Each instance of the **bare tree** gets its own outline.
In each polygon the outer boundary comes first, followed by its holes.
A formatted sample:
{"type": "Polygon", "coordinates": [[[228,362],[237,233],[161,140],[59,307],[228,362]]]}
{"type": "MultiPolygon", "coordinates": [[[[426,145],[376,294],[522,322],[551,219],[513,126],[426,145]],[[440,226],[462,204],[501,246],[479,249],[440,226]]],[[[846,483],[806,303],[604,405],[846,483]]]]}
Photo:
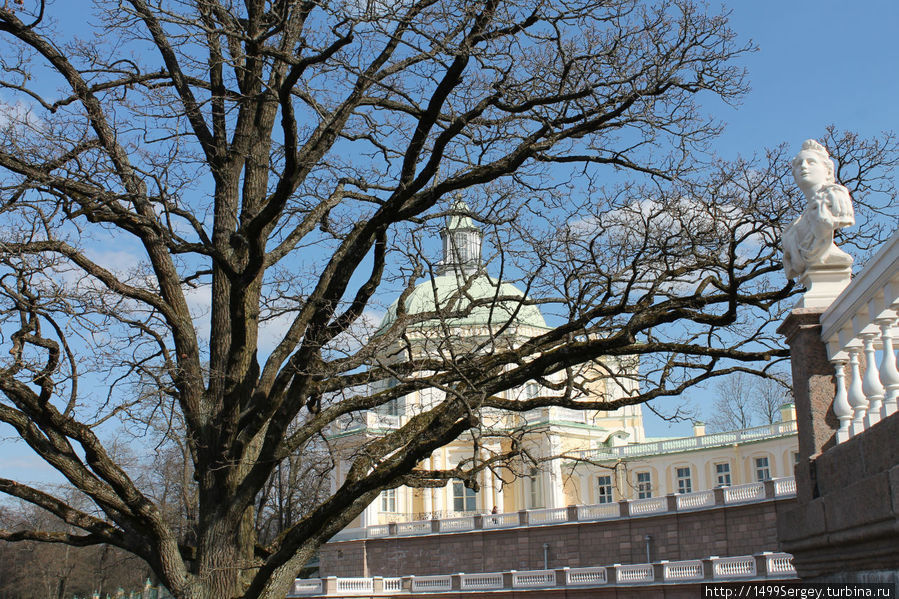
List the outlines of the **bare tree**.
{"type": "MultiPolygon", "coordinates": [[[[492,413],[522,414],[545,405],[604,411],[678,394],[697,382],[787,356],[772,329],[781,301],[799,291],[781,278],[778,231],[800,200],[784,179],[785,150],[727,165],[704,153],[721,126],[706,116],[698,99],[734,101],[744,92],[743,72],[732,60],[745,51],[722,17],[684,0],[649,3],[621,0],[438,2],[129,0],[99,4],[98,25],[86,42],[53,23],[53,6],[0,7],[4,103],[0,149],[2,342],[0,419],[84,495],[86,508],[24,483],[0,478],[0,491],[50,511],[68,525],[64,530],[1,530],[0,539],[82,546],[108,544],[140,556],[178,598],[283,597],[300,565],[388,487],[435,486],[529,458],[514,428],[505,455],[479,454],[450,470],[426,470],[419,465],[433,450],[463,435],[491,434],[492,413]],[[256,507],[282,464],[327,442],[329,432],[415,392],[439,389],[431,406],[354,452],[344,482],[320,496],[309,492],[306,510],[260,537],[256,507]],[[479,274],[467,275],[449,300],[417,313],[404,304],[419,278],[438,267],[430,239],[459,192],[487,237],[483,269],[523,287],[526,294],[470,294],[479,274]],[[176,483],[161,496],[133,465],[118,463],[104,439],[113,421],[133,430],[150,421],[170,424],[195,490],[176,483]],[[520,313],[540,308],[551,326],[528,340],[503,343],[520,313]],[[486,309],[489,334],[458,340],[454,324],[486,309]],[[375,330],[370,318],[399,293],[390,323],[375,330]],[[522,398],[508,395],[531,380],[544,391],[522,398]]],[[[834,154],[859,160],[858,177],[847,184],[874,216],[894,198],[885,170],[895,158],[895,141],[889,136],[875,142],[848,139],[834,154]]]]}
{"type": "Polygon", "coordinates": [[[712,408],[712,412],[707,419],[710,431],[724,431],[741,429],[759,425],[772,424],[778,420],[781,406],[790,401],[790,386],[787,375],[769,373],[766,377],[753,376],[747,373],[740,372],[718,380],[715,385],[716,398],[712,408]]]}
{"type": "MultiPolygon", "coordinates": [[[[0,541],[0,599],[67,599],[73,596],[88,596],[94,591],[100,591],[102,597],[120,587],[136,589],[141,588],[148,573],[148,565],[132,554],[109,545],[83,547],[27,541],[12,543],[0,541]]],[[[45,511],[26,504],[21,506],[9,505],[0,510],[0,527],[13,533],[37,529],[64,532],[71,527],[45,511]]]]}

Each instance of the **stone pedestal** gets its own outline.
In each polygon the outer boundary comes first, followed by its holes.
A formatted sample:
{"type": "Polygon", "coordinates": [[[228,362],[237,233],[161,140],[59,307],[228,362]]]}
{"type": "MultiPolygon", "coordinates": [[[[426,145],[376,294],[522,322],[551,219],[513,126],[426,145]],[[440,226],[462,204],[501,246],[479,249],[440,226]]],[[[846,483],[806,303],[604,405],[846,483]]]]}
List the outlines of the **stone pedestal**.
{"type": "Polygon", "coordinates": [[[816,495],[816,483],[811,460],[823,451],[835,444],[835,434],[840,425],[832,410],[835,386],[833,365],[828,361],[825,345],[821,338],[820,316],[825,309],[820,308],[797,308],[791,312],[777,330],[785,337],[791,351],[791,361],[794,398],[797,419],[799,462],[796,468],[797,494],[801,501],[807,501],[816,495]]]}
{"type": "Polygon", "coordinates": [[[848,285],[851,279],[851,266],[843,265],[819,265],[810,267],[798,277],[798,282],[807,289],[793,309],[819,309],[822,313],[848,285]]]}

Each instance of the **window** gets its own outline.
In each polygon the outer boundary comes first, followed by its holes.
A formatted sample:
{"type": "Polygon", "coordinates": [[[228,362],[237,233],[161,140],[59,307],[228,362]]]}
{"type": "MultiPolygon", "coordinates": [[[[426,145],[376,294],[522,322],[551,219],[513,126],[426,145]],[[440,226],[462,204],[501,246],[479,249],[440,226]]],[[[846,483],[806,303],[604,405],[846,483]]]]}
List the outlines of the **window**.
{"type": "Polygon", "coordinates": [[[791,452],[792,462],[794,466],[798,466],[800,461],[799,452],[797,451],[793,451],[791,452]]]}
{"type": "Polygon", "coordinates": [[[530,382],[526,384],[525,392],[526,390],[526,399],[532,399],[538,396],[538,384],[534,382],[530,382]]]}
{"type": "MultiPolygon", "coordinates": [[[[378,406],[377,411],[381,416],[399,416],[401,411],[401,398],[396,398],[378,406]]],[[[383,382],[383,390],[389,390],[399,385],[399,381],[394,377],[390,377],[383,382]]]]}
{"type": "Polygon", "coordinates": [[[731,480],[730,463],[719,463],[715,465],[716,471],[717,486],[722,487],[730,486],[732,484],[731,480]]]}
{"type": "Polygon", "coordinates": [[[598,503],[602,504],[613,503],[612,481],[610,475],[598,476],[598,503]]]}
{"type": "Polygon", "coordinates": [[[676,470],[676,476],[678,493],[684,494],[692,492],[692,486],[691,471],[689,467],[678,467],[676,470]]]}
{"type": "Polygon", "coordinates": [[[770,472],[769,461],[767,457],[761,457],[755,459],[755,463],[756,481],[763,481],[771,479],[770,472]]]}
{"type": "Polygon", "coordinates": [[[543,482],[538,469],[532,467],[528,481],[528,507],[531,509],[544,507],[543,490],[543,482]]]}
{"type": "Polygon", "coordinates": [[[476,511],[477,496],[475,491],[464,486],[463,482],[453,482],[453,509],[457,512],[471,512],[476,511]]]}
{"type": "Polygon", "coordinates": [[[636,476],[638,499],[652,498],[652,491],[651,472],[637,472],[636,476]]]}
{"type": "Polygon", "coordinates": [[[397,512],[396,493],[396,489],[383,490],[381,494],[381,512],[397,512]]]}

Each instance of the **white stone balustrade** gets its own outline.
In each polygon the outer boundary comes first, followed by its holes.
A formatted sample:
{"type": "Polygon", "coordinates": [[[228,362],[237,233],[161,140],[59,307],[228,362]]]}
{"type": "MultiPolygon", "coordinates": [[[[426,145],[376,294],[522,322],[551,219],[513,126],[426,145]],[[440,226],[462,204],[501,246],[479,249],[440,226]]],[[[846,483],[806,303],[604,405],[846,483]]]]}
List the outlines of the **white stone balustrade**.
{"type": "Polygon", "coordinates": [[[533,571],[517,571],[512,573],[512,588],[539,588],[556,586],[556,574],[555,570],[535,570],[533,571]]]}
{"type": "Polygon", "coordinates": [[[599,586],[607,584],[608,580],[605,567],[590,567],[586,568],[565,568],[566,579],[566,586],[599,586]]]}
{"type": "Polygon", "coordinates": [[[460,590],[490,590],[503,588],[503,577],[501,573],[490,573],[486,574],[460,574],[460,590]]]}
{"type": "Polygon", "coordinates": [[[557,523],[566,521],[568,516],[567,512],[567,508],[545,508],[543,509],[534,509],[528,511],[528,523],[531,525],[537,525],[557,523]]]}
{"type": "MultiPolygon", "coordinates": [[[[797,434],[796,421],[787,421],[743,429],[739,430],[708,434],[703,436],[674,439],[645,443],[637,443],[616,447],[602,447],[594,449],[573,452],[572,456],[580,459],[598,461],[602,460],[667,454],[692,449],[703,449],[728,446],[735,444],[787,436],[797,434]]],[[[899,391],[899,380],[896,387],[899,391]]]]}
{"type": "Polygon", "coordinates": [[[707,558],[681,561],[570,568],[484,573],[461,573],[445,575],[391,577],[297,579],[287,598],[315,596],[338,597],[397,595],[412,595],[454,591],[459,593],[487,591],[512,593],[521,589],[552,589],[602,587],[628,587],[666,583],[688,583],[736,580],[796,580],[796,572],[791,563],[792,555],[784,553],[766,552],[754,555],[727,557],[712,556],[707,558]]]}
{"type": "Polygon", "coordinates": [[[836,383],[833,411],[840,423],[836,442],[841,443],[874,425],[882,419],[896,412],[899,393],[899,377],[893,340],[899,324],[899,231],[897,231],[832,303],[821,316],[822,338],[827,348],[828,358],[834,366],[836,383]],[[847,363],[849,367],[848,383],[845,379],[847,363]]]}
{"type": "Polygon", "coordinates": [[[484,529],[505,528],[512,527],[520,525],[520,518],[518,512],[510,512],[508,513],[501,513],[486,515],[483,517],[482,526],[484,529]]]}
{"type": "Polygon", "coordinates": [[[713,578],[718,579],[750,578],[757,576],[756,561],[753,556],[740,556],[738,557],[718,558],[714,561],[712,570],[713,574],[713,578]]]}
{"type": "Polygon", "coordinates": [[[448,575],[436,576],[418,576],[412,577],[410,588],[413,593],[418,592],[448,591],[452,589],[452,576],[448,575]]]}
{"type": "Polygon", "coordinates": [[[662,562],[663,580],[667,582],[683,581],[702,580],[704,577],[703,560],[682,560],[684,561],[666,562],[662,562]]]}
{"type": "Polygon", "coordinates": [[[615,579],[618,584],[625,584],[648,583],[654,581],[654,569],[651,563],[646,564],[614,565],[615,573],[615,579]]]}
{"type": "Polygon", "coordinates": [[[562,508],[538,509],[514,512],[417,521],[378,525],[341,531],[330,542],[335,543],[360,539],[383,538],[393,536],[413,536],[439,533],[446,534],[527,526],[563,525],[568,523],[598,521],[626,517],[649,517],[666,513],[711,509],[717,506],[778,499],[796,495],[796,485],[794,477],[783,477],[764,482],[757,482],[733,486],[723,487],[719,490],[705,490],[687,494],[678,494],[604,504],[573,506],[562,508]]]}
{"type": "Polygon", "coordinates": [[[370,595],[373,591],[373,582],[372,578],[364,578],[358,577],[356,578],[337,578],[337,593],[344,595],[370,595]]]}

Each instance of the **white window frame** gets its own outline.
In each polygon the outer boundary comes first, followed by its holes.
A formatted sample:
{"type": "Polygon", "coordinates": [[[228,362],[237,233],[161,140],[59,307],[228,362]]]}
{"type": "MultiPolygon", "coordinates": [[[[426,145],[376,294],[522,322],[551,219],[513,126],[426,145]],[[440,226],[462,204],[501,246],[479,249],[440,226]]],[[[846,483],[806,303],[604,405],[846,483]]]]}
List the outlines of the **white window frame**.
{"type": "Polygon", "coordinates": [[[614,503],[614,498],[612,480],[612,475],[599,475],[597,478],[597,504],[605,504],[614,503]]]}
{"type": "Polygon", "coordinates": [[[637,499],[645,499],[652,498],[653,494],[652,485],[652,475],[650,471],[642,471],[640,472],[635,472],[635,478],[637,494],[637,499]]]}
{"type": "Polygon", "coordinates": [[[543,489],[543,479],[541,471],[536,468],[532,468],[528,477],[527,494],[527,501],[528,509],[541,509],[545,507],[545,503],[543,489]]]}
{"type": "Polygon", "coordinates": [[[716,483],[718,487],[727,487],[732,485],[732,476],[729,462],[720,462],[715,464],[716,483]]]}
{"type": "Polygon", "coordinates": [[[692,470],[690,466],[679,466],[675,468],[675,475],[677,486],[677,492],[681,494],[692,493],[692,470]]]}
{"type": "Polygon", "coordinates": [[[761,482],[771,479],[770,459],[766,456],[754,457],[755,477],[757,482],[761,482]],[[763,460],[765,464],[762,464],[763,460]]]}
{"type": "Polygon", "coordinates": [[[460,481],[453,481],[453,510],[460,513],[475,512],[477,509],[477,495],[475,491],[467,487],[460,481]],[[459,507],[464,508],[459,510],[459,507]]]}
{"type": "Polygon", "coordinates": [[[391,489],[386,489],[381,492],[381,512],[390,513],[397,513],[397,501],[396,488],[391,489]]]}

